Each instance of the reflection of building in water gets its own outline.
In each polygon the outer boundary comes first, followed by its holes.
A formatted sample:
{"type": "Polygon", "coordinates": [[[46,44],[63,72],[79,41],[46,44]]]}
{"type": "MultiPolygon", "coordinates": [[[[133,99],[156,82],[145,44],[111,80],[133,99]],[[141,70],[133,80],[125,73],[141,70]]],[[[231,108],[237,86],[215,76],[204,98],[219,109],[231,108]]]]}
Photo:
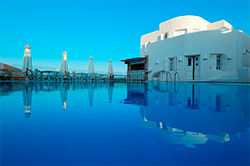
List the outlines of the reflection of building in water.
{"type": "Polygon", "coordinates": [[[249,105],[250,99],[249,94],[250,90],[250,86],[238,86],[228,85],[226,86],[206,84],[176,83],[149,83],[147,89],[142,98],[142,93],[140,88],[132,90],[128,87],[128,96],[125,100],[126,105],[130,101],[134,104],[140,105],[140,109],[143,126],[149,127],[158,130],[168,143],[183,145],[187,147],[194,147],[198,144],[203,144],[210,140],[222,143],[230,141],[231,136],[238,136],[245,131],[246,128],[249,128],[249,105]],[[141,95],[136,96],[129,95],[132,93],[140,93],[141,95]]]}
{"type": "Polygon", "coordinates": [[[159,131],[160,134],[162,138],[163,138],[170,144],[184,145],[187,147],[192,148],[197,147],[194,145],[202,144],[206,143],[208,140],[217,142],[222,143],[230,141],[230,139],[229,134],[223,133],[220,135],[208,135],[198,132],[191,131],[187,131],[180,129],[167,126],[165,122],[161,122],[149,121],[145,118],[144,119],[143,126],[155,129],[155,130],[159,131]]]}
{"type": "Polygon", "coordinates": [[[60,91],[61,93],[61,97],[63,108],[63,110],[66,110],[67,108],[67,98],[69,87],[70,85],[66,83],[64,84],[63,84],[60,91]]]}
{"type": "Polygon", "coordinates": [[[186,93],[185,93],[187,98],[186,103],[186,108],[195,109],[200,109],[200,105],[199,101],[200,95],[200,90],[199,86],[194,86],[196,85],[192,84],[192,87],[186,89],[186,93]]]}
{"type": "Polygon", "coordinates": [[[127,97],[124,101],[125,104],[132,104],[141,105],[145,105],[147,104],[146,91],[146,84],[142,83],[129,83],[131,84],[127,84],[127,97]]]}
{"type": "Polygon", "coordinates": [[[23,92],[23,97],[25,112],[26,118],[29,118],[31,115],[31,108],[32,92],[33,88],[32,84],[25,84],[23,92]]]}

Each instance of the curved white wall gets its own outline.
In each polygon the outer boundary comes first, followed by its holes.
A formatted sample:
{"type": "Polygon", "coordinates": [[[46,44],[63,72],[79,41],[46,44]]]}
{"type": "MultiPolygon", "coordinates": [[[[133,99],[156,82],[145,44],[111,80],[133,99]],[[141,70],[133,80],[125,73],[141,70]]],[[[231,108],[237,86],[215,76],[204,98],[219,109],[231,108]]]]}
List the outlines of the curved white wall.
{"type": "Polygon", "coordinates": [[[151,43],[168,38],[175,37],[173,36],[178,36],[184,34],[194,32],[205,30],[207,30],[207,26],[209,23],[209,22],[200,17],[196,16],[182,16],[174,18],[162,23],[159,25],[160,29],[151,33],[144,35],[141,38],[141,56],[147,55],[147,50],[146,48],[148,43],[151,43]]]}
{"type": "Polygon", "coordinates": [[[162,40],[186,34],[196,32],[210,30],[216,30],[220,29],[222,31],[233,30],[233,26],[224,20],[219,21],[212,23],[209,22],[202,18],[198,16],[194,16],[189,15],[185,16],[182,16],[174,18],[164,22],[159,25],[159,30],[147,34],[142,36],[141,39],[141,56],[143,56],[148,55],[148,51],[150,47],[151,44],[148,43],[153,43],[162,40]]]}
{"type": "Polygon", "coordinates": [[[189,33],[199,31],[207,30],[207,26],[209,23],[209,22],[202,18],[197,16],[180,16],[167,21],[160,24],[159,29],[160,27],[160,33],[168,33],[168,38],[180,35],[182,32],[189,33]]]}

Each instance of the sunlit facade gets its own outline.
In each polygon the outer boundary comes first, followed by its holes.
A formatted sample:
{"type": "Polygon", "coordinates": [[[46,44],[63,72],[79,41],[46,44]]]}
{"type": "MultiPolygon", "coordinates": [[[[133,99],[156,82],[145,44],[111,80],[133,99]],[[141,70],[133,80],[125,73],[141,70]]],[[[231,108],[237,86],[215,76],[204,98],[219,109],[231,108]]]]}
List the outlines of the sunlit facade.
{"type": "Polygon", "coordinates": [[[204,81],[227,82],[250,82],[250,37],[242,31],[233,29],[233,26],[224,20],[211,23],[198,16],[180,16],[159,24],[159,30],[153,32],[142,36],[140,45],[141,55],[140,57],[124,60],[128,65],[128,73],[134,72],[136,74],[143,72],[146,81],[204,81]]]}

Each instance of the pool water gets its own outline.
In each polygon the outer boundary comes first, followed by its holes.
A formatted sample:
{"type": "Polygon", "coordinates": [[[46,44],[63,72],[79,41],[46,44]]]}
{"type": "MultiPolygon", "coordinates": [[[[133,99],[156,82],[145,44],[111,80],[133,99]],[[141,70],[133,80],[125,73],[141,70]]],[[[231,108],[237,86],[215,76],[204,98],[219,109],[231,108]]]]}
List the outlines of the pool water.
{"type": "Polygon", "coordinates": [[[250,85],[236,84],[183,83],[149,83],[145,84],[127,83],[0,83],[0,165],[168,165],[250,165],[249,125],[250,97],[250,85]]]}

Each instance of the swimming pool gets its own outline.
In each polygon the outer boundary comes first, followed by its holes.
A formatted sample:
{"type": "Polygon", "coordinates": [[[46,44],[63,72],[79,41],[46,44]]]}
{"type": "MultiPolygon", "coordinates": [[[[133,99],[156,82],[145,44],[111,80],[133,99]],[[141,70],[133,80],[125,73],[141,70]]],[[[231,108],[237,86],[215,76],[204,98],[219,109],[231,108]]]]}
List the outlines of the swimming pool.
{"type": "Polygon", "coordinates": [[[0,83],[0,164],[5,165],[133,165],[193,165],[197,164],[210,165],[249,165],[249,133],[250,85],[232,84],[186,83],[158,83],[151,83],[62,83],[0,83]]]}

